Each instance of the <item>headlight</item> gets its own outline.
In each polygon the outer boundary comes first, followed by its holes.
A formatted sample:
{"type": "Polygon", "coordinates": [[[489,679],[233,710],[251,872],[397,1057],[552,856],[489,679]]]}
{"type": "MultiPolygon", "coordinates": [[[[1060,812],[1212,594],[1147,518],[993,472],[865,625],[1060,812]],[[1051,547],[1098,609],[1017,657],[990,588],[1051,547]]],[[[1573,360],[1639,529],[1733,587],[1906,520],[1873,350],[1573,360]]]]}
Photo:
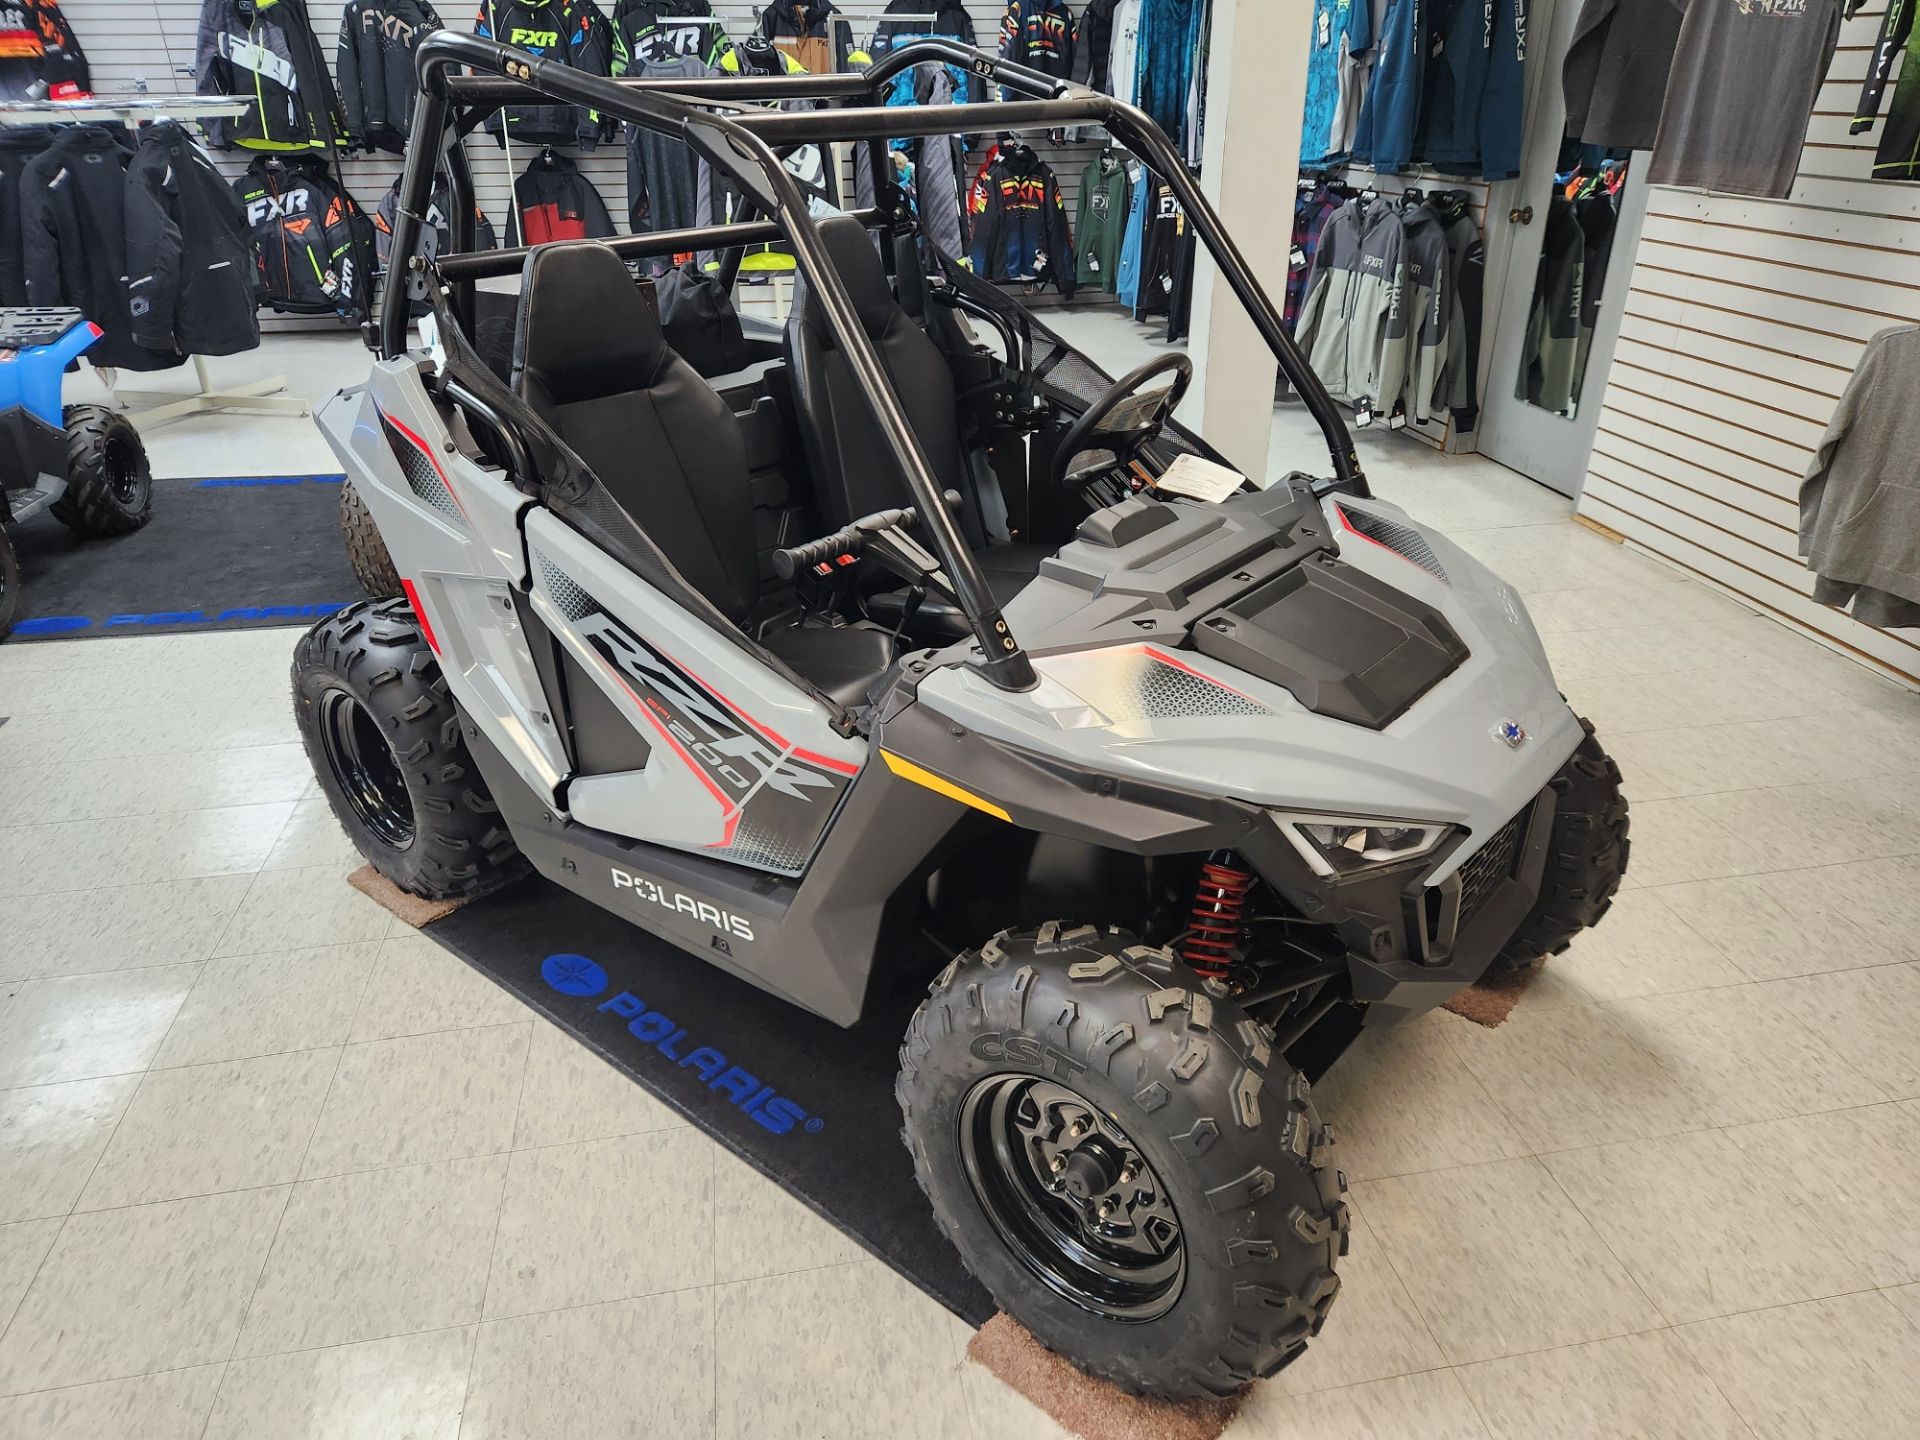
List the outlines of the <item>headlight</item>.
{"type": "Polygon", "coordinates": [[[1317,875],[1343,877],[1420,858],[1431,854],[1453,830],[1450,825],[1425,822],[1271,812],[1291,843],[1317,875]]]}

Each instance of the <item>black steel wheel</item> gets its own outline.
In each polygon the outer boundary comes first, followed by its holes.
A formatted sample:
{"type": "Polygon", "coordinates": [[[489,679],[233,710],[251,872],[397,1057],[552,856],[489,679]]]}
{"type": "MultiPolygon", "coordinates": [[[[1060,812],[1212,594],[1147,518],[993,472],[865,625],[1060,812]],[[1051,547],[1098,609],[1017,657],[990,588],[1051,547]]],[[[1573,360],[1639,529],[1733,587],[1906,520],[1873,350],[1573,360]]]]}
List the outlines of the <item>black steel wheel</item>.
{"type": "Polygon", "coordinates": [[[376,870],[408,893],[434,899],[469,897],[487,892],[523,874],[527,868],[467,748],[462,719],[439,667],[406,600],[358,603],[315,625],[296,646],[292,677],[297,724],[317,779],[348,836],[376,870]]]}
{"type": "Polygon", "coordinates": [[[319,702],[321,747],[335,781],[360,823],[384,843],[402,851],[416,840],[414,811],[400,763],[388,738],[370,712],[348,691],[336,688],[324,693],[319,702]]]}
{"type": "Polygon", "coordinates": [[[1116,1321],[1150,1320],[1172,1308],[1185,1276],[1185,1251],[1180,1227],[1165,1185],[1120,1126],[1084,1097],[1057,1082],[1021,1075],[998,1075],[978,1083],[962,1105],[958,1143],[977,1199],[1008,1247],[1044,1284],[1094,1313],[1116,1321]]]}
{"type": "Polygon", "coordinates": [[[56,518],[78,533],[96,538],[127,534],[144,526],[151,518],[153,484],[147,456],[137,429],[125,414],[101,405],[82,404],[66,407],[64,416],[68,440],[68,490],[51,508],[56,518]]]}
{"type": "Polygon", "coordinates": [[[1303,1078],[1273,1047],[1273,1034],[1169,953],[1109,927],[1053,923],[965,951],[936,979],[905,1036],[896,1088],[906,1142],[938,1225],[997,1304],[1049,1348],[1128,1390],[1174,1399],[1231,1395],[1296,1358],[1322,1326],[1339,1287],[1334,1269],[1350,1227],[1330,1141],[1303,1078]]]}

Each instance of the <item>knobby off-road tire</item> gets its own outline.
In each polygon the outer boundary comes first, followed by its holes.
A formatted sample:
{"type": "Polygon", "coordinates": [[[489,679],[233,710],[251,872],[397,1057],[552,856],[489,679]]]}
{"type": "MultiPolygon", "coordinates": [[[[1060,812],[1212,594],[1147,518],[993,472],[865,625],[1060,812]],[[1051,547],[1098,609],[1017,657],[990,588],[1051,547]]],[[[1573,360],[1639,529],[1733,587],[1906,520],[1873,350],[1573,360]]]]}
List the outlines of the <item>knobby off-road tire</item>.
{"type": "Polygon", "coordinates": [[[314,626],[297,645],[292,673],[296,718],[311,763],[333,810],[355,845],[378,871],[406,892],[436,900],[480,895],[521,876],[527,868],[464,742],[461,720],[439,667],[405,599],[355,604],[314,626]]]}
{"type": "Polygon", "coordinates": [[[387,547],[362,499],[349,480],[341,485],[340,524],[351,567],[366,594],[376,600],[402,595],[401,580],[387,547]]]}
{"type": "MultiPolygon", "coordinates": [[[[4,639],[10,634],[21,605],[21,575],[16,555],[3,525],[0,525],[0,639],[4,639]]],[[[6,505],[4,497],[0,497],[0,509],[6,505]]]]}
{"type": "Polygon", "coordinates": [[[146,525],[151,517],[153,483],[149,462],[137,429],[125,414],[100,405],[82,404],[65,407],[68,490],[50,509],[55,518],[78,534],[91,537],[110,537],[130,533],[146,525]]]}
{"type": "Polygon", "coordinates": [[[1336,1260],[1346,1249],[1349,1225],[1343,1179],[1331,1164],[1329,1132],[1319,1121],[1305,1080],[1271,1049],[1271,1034],[1164,949],[1146,947],[1118,929],[1048,923],[1035,932],[1007,933],[956,958],[935,981],[907,1031],[897,1085],[906,1141],[939,1226],[1000,1307],[1056,1352],[1130,1391],[1170,1398],[1230,1395],[1293,1360],[1319,1331],[1337,1291],[1336,1260]],[[1111,1319],[1052,1285],[1006,1238],[976,1186],[982,1148],[964,1137],[979,1133],[983,1100],[1011,1086],[1052,1094],[1062,1087],[1088,1103],[1096,1140],[1121,1134],[1176,1218],[1185,1272],[1161,1313],[1111,1319]]]}
{"type": "Polygon", "coordinates": [[[1542,957],[1562,953],[1582,930],[1597,924],[1610,909],[1627,869],[1630,851],[1628,803],[1622,791],[1622,773],[1598,741],[1592,722],[1580,719],[1586,735],[1577,751],[1551,783],[1557,798],[1549,853],[1537,904],[1488,969],[1491,975],[1510,975],[1542,957]]]}

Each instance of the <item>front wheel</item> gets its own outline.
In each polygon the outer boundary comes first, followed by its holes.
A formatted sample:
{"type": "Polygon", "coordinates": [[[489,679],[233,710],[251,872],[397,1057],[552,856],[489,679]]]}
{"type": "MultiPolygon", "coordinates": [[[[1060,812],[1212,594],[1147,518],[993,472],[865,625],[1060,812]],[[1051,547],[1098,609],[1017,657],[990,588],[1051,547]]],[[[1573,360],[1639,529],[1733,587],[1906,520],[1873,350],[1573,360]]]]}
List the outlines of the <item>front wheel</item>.
{"type": "Polygon", "coordinates": [[[939,1225],[998,1304],[1050,1348],[1125,1389],[1169,1399],[1231,1395],[1296,1358],[1321,1327],[1338,1288],[1334,1265],[1347,1246],[1348,1212],[1306,1081],[1271,1049],[1271,1033],[1170,955],[1108,928],[1046,924],[1036,932],[1003,935],[958,957],[933,984],[903,1043],[897,1089],[906,1140],[939,1225]]]}
{"type": "Polygon", "coordinates": [[[1544,956],[1561,954],[1581,931],[1599,923],[1610,908],[1626,873],[1630,852],[1629,811],[1620,770],[1598,740],[1593,724],[1583,718],[1584,741],[1551,783],[1557,798],[1546,867],[1535,907],[1489,967],[1489,976],[1513,975],[1544,956]]]}
{"type": "Polygon", "coordinates": [[[348,836],[376,870],[404,891],[430,899],[471,898],[524,874],[526,867],[464,743],[461,720],[439,666],[405,599],[353,605],[314,626],[296,646],[292,675],[297,724],[316,776],[348,836]]]}
{"type": "Polygon", "coordinates": [[[341,486],[340,525],[351,568],[366,594],[376,600],[402,595],[403,590],[401,580],[387,547],[362,498],[349,479],[341,486]]]}
{"type": "Polygon", "coordinates": [[[66,407],[64,417],[67,439],[67,491],[51,508],[56,519],[78,533],[92,538],[124,535],[145,526],[151,518],[153,483],[147,455],[136,427],[124,413],[100,405],[78,404],[66,407]]]}

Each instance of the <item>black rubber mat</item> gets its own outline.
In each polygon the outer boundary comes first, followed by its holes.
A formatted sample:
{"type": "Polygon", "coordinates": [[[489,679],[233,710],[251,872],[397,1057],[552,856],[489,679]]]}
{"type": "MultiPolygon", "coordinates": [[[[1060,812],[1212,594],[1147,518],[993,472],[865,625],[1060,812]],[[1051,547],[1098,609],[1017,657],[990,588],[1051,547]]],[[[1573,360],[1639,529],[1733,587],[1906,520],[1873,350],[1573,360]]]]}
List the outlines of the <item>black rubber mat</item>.
{"type": "Polygon", "coordinates": [[[429,925],[425,932],[544,1014],[705,1132],[742,1157],[970,1324],[983,1324],[995,1308],[935,1226],[899,1135],[901,1122],[893,1094],[898,1047],[917,997],[908,993],[853,1030],[841,1029],[736,979],[543,880],[534,878],[429,925]]]}
{"type": "Polygon", "coordinates": [[[130,536],[83,540],[45,512],[9,530],[21,567],[22,606],[12,641],[241,628],[305,623],[363,597],[349,564],[338,524],[340,474],[155,480],[152,521],[130,536]]]}

